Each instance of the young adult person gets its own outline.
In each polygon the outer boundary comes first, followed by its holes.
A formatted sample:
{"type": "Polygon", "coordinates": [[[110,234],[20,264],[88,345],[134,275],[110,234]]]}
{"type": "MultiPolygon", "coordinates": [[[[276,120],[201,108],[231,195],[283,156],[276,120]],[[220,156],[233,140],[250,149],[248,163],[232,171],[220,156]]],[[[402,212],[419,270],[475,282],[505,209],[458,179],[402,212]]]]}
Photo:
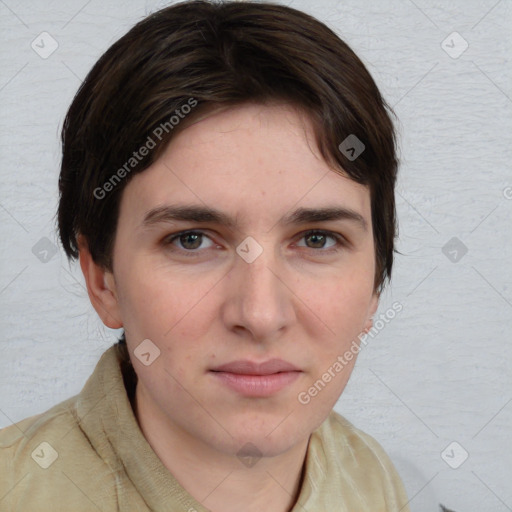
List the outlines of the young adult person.
{"type": "Polygon", "coordinates": [[[370,329],[382,289],[391,275],[396,230],[394,192],[397,169],[394,130],[389,111],[371,76],[353,51],[323,23],[300,11],[274,3],[189,1],[173,5],[148,16],[109,48],[86,77],[68,111],[62,131],[63,156],[59,185],[58,229],[67,257],[79,259],[92,305],[106,326],[125,329],[122,338],[105,352],[81,392],[49,410],[0,431],[0,510],[231,512],[408,511],[407,498],[395,468],[379,444],[333,410],[354,366],[362,333],[370,329]]]}

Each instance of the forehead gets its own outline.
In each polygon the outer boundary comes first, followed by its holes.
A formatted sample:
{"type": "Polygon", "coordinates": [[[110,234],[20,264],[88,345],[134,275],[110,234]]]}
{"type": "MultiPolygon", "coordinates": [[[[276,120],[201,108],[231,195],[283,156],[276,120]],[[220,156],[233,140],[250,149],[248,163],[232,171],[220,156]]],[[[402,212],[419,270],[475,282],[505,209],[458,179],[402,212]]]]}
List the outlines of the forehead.
{"type": "Polygon", "coordinates": [[[307,116],[286,104],[263,105],[259,104],[246,104],[210,112],[195,120],[175,136],[156,162],[129,182],[123,194],[121,213],[140,220],[150,209],[172,203],[204,205],[224,210],[237,217],[237,222],[274,223],[287,212],[298,207],[342,206],[358,213],[370,223],[370,200],[368,188],[353,181],[340,170],[335,170],[324,161],[316,145],[312,124],[307,116]]]}

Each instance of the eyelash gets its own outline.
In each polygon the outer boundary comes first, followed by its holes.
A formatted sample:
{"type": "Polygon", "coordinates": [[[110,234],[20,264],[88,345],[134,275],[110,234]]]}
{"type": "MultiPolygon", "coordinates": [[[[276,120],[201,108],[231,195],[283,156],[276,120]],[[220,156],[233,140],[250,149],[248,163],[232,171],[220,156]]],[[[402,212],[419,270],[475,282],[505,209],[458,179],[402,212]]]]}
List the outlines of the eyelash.
{"type": "MultiPolygon", "coordinates": [[[[340,251],[342,247],[346,247],[348,244],[346,240],[343,236],[333,232],[324,230],[310,230],[300,234],[300,239],[302,239],[312,235],[321,235],[329,237],[336,241],[336,246],[327,249],[319,248],[305,248],[318,252],[329,254],[335,253],[340,251]]],[[[171,246],[174,241],[182,236],[189,234],[199,234],[208,238],[210,238],[204,231],[198,230],[187,230],[180,232],[168,236],[164,238],[163,243],[166,246],[171,246]]],[[[170,249],[173,251],[180,252],[187,257],[197,257],[202,251],[198,249],[193,250],[179,249],[170,249]]]]}

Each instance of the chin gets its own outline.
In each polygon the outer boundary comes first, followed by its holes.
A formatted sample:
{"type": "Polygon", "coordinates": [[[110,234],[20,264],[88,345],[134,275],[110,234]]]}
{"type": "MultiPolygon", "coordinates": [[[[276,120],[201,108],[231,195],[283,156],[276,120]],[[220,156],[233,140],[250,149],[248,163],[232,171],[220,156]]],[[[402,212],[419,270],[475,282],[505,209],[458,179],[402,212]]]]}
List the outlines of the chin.
{"type": "Polygon", "coordinates": [[[299,423],[297,419],[289,420],[293,415],[288,416],[285,414],[278,417],[273,417],[263,421],[258,425],[253,424],[243,421],[227,429],[233,436],[236,454],[244,445],[253,445],[260,451],[262,455],[270,457],[279,455],[285,452],[298,443],[308,438],[313,428],[308,429],[304,422],[299,423]]]}

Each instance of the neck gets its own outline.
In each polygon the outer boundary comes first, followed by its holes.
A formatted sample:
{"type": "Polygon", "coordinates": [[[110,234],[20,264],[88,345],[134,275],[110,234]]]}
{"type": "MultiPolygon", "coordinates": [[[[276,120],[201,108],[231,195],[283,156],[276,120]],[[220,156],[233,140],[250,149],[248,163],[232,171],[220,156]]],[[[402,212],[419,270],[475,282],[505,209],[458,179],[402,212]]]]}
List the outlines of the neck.
{"type": "Polygon", "coordinates": [[[134,403],[134,411],[144,436],[163,464],[190,495],[212,512],[237,512],[241,510],[248,512],[289,512],[293,507],[299,495],[303,477],[309,437],[286,452],[277,456],[254,459],[241,459],[235,455],[227,454],[194,437],[167,418],[155,416],[145,400],[140,399],[139,386],[137,386],[134,403]]]}

